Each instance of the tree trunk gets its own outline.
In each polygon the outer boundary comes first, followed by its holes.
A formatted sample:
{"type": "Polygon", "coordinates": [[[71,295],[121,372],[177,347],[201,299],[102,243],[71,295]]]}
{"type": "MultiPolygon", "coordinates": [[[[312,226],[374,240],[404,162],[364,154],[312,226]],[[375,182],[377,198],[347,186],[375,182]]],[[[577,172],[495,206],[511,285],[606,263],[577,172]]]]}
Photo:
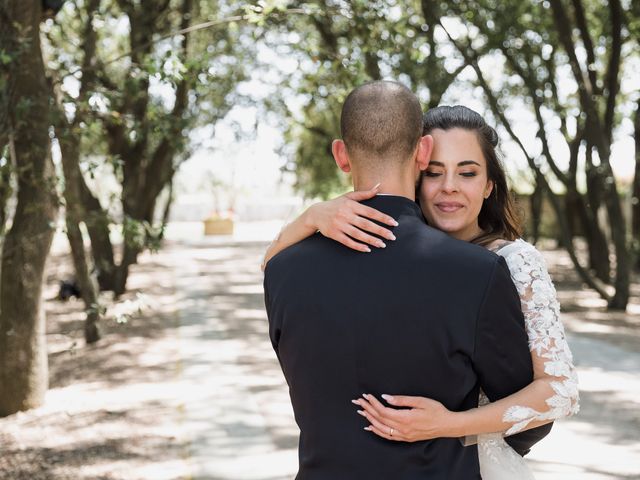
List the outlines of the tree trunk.
{"type": "Polygon", "coordinates": [[[123,234],[122,257],[115,270],[114,277],[113,292],[116,297],[122,295],[126,290],[126,283],[128,278],[130,266],[136,263],[138,255],[142,250],[146,233],[141,231],[142,227],[142,223],[145,219],[145,214],[148,210],[142,204],[142,195],[138,193],[135,183],[125,177],[123,184],[122,196],[123,214],[123,234]]]}
{"type": "MultiPolygon", "coordinates": [[[[0,236],[4,234],[7,213],[6,210],[8,200],[11,196],[12,191],[11,186],[11,178],[12,168],[8,146],[10,138],[10,125],[9,114],[10,100],[13,90],[14,76],[10,74],[10,69],[12,62],[6,63],[0,61],[0,161],[4,158],[5,163],[0,166],[0,236]]],[[[4,2],[0,6],[0,44],[6,56],[17,50],[15,32],[11,23],[7,6],[4,2]]]]}
{"type": "Polygon", "coordinates": [[[585,211],[583,212],[584,218],[583,222],[587,239],[590,267],[598,278],[607,284],[611,284],[611,266],[609,244],[605,234],[600,226],[598,213],[602,202],[602,194],[603,190],[602,179],[593,164],[592,159],[592,147],[588,141],[586,152],[586,182],[587,186],[585,211]]]}
{"type": "Polygon", "coordinates": [[[115,296],[117,297],[123,294],[126,290],[126,283],[128,278],[130,266],[136,263],[138,255],[142,248],[135,244],[135,240],[125,234],[122,259],[120,263],[115,270],[113,291],[115,296]]]}
{"type": "Polygon", "coordinates": [[[80,290],[82,298],[84,302],[86,315],[84,333],[86,344],[96,343],[101,337],[99,328],[100,310],[97,282],[94,282],[89,269],[87,257],[85,253],[83,237],[79,224],[77,213],[70,213],[67,208],[66,217],[67,235],[71,249],[76,276],[76,281],[80,290]]]}
{"type": "Polygon", "coordinates": [[[635,117],[634,127],[635,129],[634,135],[635,141],[635,171],[633,183],[632,198],[632,238],[635,244],[636,263],[635,264],[636,269],[640,270],[640,99],[639,97],[635,117]]]}
{"type": "Polygon", "coordinates": [[[169,183],[167,201],[164,208],[162,218],[162,226],[159,241],[162,242],[164,238],[169,221],[171,213],[171,209],[174,199],[173,185],[174,187],[173,176],[169,183]]]}
{"type": "Polygon", "coordinates": [[[0,417],[38,406],[43,402],[48,383],[48,371],[44,312],[41,299],[44,268],[54,233],[57,207],[54,184],[54,172],[50,154],[49,123],[49,88],[46,82],[39,37],[39,25],[42,11],[40,0],[10,0],[6,3],[8,15],[20,39],[20,49],[10,70],[15,81],[10,103],[10,118],[13,129],[13,139],[18,182],[17,205],[12,225],[3,245],[0,283],[0,417]]]}
{"type": "Polygon", "coordinates": [[[66,217],[67,235],[71,249],[77,283],[84,301],[86,314],[85,323],[85,341],[89,344],[97,342],[100,338],[99,324],[100,316],[100,310],[97,280],[93,278],[90,263],[85,252],[84,242],[80,224],[85,214],[81,201],[79,185],[81,174],[79,166],[79,140],[69,128],[63,113],[58,111],[59,123],[63,125],[58,132],[65,183],[64,195],[66,204],[66,217]]]}
{"type": "Polygon", "coordinates": [[[83,206],[85,211],[84,220],[91,242],[93,256],[99,287],[101,291],[112,291],[114,288],[114,277],[116,268],[114,256],[114,250],[113,245],[110,239],[109,229],[110,221],[108,214],[102,207],[98,199],[94,197],[81,176],[78,180],[79,192],[83,206]]]}
{"type": "MultiPolygon", "coordinates": [[[[13,62],[8,62],[2,61],[0,64],[0,158],[2,157],[9,142],[9,134],[10,130],[9,113],[10,99],[13,89],[13,82],[14,78],[10,73],[10,69],[13,62]]],[[[3,53],[10,56],[17,48],[16,44],[15,31],[11,22],[8,9],[8,5],[3,1],[0,5],[0,46],[2,46],[3,53]]]]}
{"type": "MultiPolygon", "coordinates": [[[[9,155],[7,153],[6,163],[0,166],[0,237],[4,236],[7,219],[7,206],[12,194],[11,178],[12,176],[12,166],[9,155]]],[[[0,157],[2,156],[0,152],[0,157]]]]}
{"type": "Polygon", "coordinates": [[[626,310],[630,294],[630,265],[629,250],[626,235],[626,222],[622,211],[621,200],[616,188],[613,173],[607,159],[604,164],[605,170],[605,201],[610,222],[612,239],[614,244],[616,259],[616,269],[614,283],[615,293],[608,306],[610,310],[618,310],[622,311],[626,310]]]}
{"type": "Polygon", "coordinates": [[[534,190],[529,198],[530,207],[531,223],[530,241],[535,245],[539,240],[542,215],[542,211],[544,199],[544,190],[536,181],[535,183],[534,190]]]}

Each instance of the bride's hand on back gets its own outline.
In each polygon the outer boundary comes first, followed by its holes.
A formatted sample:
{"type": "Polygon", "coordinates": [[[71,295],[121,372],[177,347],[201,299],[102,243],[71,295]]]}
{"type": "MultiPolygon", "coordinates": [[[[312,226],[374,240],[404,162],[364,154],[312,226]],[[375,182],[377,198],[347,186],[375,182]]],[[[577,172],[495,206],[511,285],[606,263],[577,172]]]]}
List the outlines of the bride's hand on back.
{"type": "Polygon", "coordinates": [[[351,401],[362,409],[357,412],[368,420],[370,424],[366,429],[381,437],[395,441],[412,442],[437,438],[460,436],[455,427],[456,414],[448,409],[441,403],[435,400],[423,397],[411,396],[395,396],[383,395],[386,401],[395,407],[403,407],[402,409],[385,407],[374,395],[365,394],[361,398],[351,401]]]}
{"type": "Polygon", "coordinates": [[[373,222],[374,220],[389,226],[397,226],[397,222],[391,217],[375,209],[359,203],[360,201],[372,198],[378,193],[379,184],[369,190],[350,192],[334,199],[312,205],[307,211],[308,223],[312,225],[326,237],[333,239],[352,249],[362,252],[370,252],[370,246],[383,249],[386,245],[384,241],[372,235],[373,234],[388,240],[395,240],[395,237],[391,231],[373,222]]]}

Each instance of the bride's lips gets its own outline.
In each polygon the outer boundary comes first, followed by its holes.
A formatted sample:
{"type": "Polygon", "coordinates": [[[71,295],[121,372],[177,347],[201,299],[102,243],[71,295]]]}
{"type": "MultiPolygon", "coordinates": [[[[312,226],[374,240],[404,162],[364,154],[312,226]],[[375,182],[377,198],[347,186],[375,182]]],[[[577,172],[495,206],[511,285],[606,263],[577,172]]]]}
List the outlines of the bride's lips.
{"type": "Polygon", "coordinates": [[[435,204],[436,207],[441,211],[447,213],[452,213],[457,211],[462,208],[463,208],[463,204],[456,202],[440,202],[435,204]]]}

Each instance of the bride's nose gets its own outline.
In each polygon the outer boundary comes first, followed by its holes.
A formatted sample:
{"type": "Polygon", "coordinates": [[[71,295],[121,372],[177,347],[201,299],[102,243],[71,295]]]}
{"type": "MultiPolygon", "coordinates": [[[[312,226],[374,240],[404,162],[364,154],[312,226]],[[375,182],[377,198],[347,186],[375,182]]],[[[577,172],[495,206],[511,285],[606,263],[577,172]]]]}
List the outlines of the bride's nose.
{"type": "Polygon", "coordinates": [[[457,183],[456,176],[452,174],[445,174],[444,176],[442,188],[444,192],[449,193],[457,192],[458,191],[458,187],[457,183]]]}

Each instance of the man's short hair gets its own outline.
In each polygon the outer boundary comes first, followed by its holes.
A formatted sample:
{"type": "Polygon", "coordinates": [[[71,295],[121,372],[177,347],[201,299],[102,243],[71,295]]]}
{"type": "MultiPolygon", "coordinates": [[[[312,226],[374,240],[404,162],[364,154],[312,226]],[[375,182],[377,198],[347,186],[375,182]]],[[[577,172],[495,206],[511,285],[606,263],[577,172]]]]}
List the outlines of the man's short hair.
{"type": "Polygon", "coordinates": [[[346,98],[341,112],[341,135],[351,159],[357,161],[367,161],[367,167],[384,167],[386,163],[400,163],[408,159],[415,149],[422,134],[422,110],[417,97],[405,86],[400,83],[391,81],[376,81],[356,87],[346,98]]]}

